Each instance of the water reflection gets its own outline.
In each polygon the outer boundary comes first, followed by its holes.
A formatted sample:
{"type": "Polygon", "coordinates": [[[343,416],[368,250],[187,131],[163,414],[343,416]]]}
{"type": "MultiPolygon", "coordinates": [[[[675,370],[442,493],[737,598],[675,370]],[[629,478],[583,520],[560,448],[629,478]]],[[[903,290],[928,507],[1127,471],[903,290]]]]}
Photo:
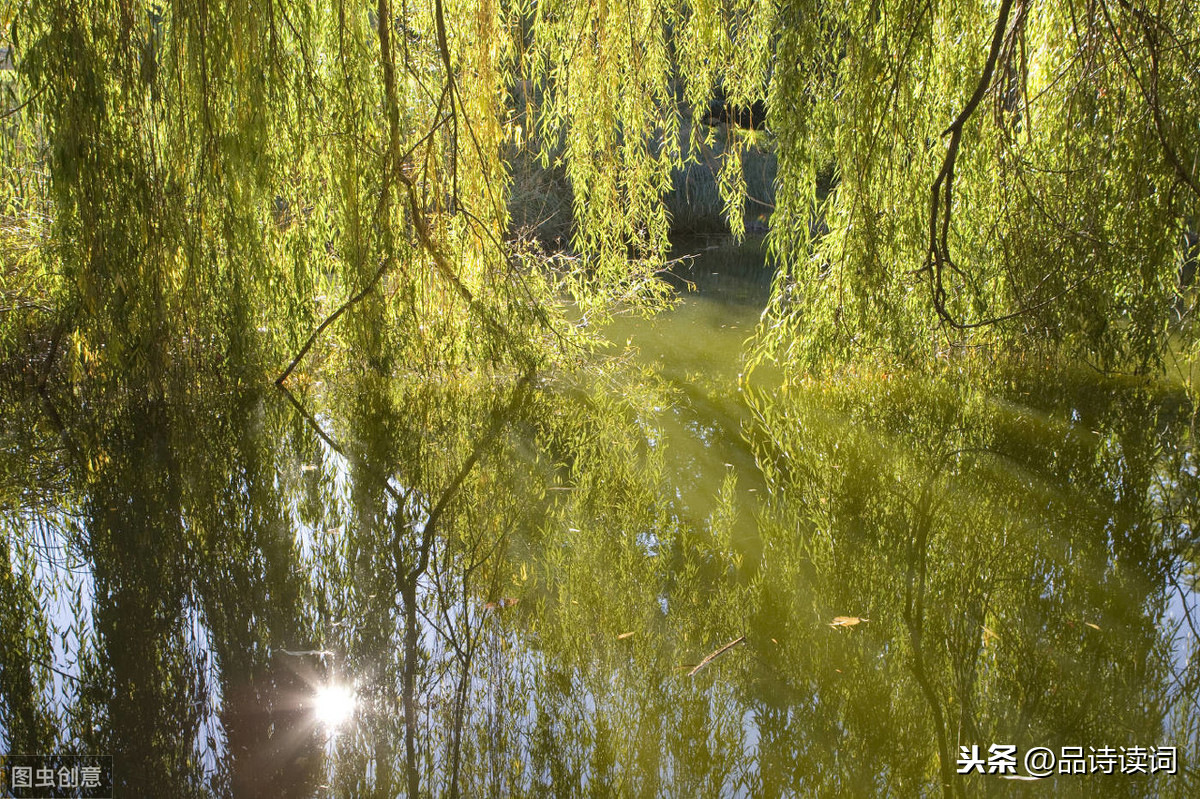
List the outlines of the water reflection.
{"type": "Polygon", "coordinates": [[[4,393],[0,557],[0,749],[112,753],[123,795],[308,795],[328,789],[338,795],[975,795],[1039,787],[953,773],[960,745],[1180,746],[1180,776],[1054,777],[1054,794],[1189,795],[1196,789],[1198,713],[1192,620],[1197,472],[1190,406],[1172,386],[1034,368],[937,380],[873,373],[740,395],[730,379],[696,387],[697,337],[709,336],[713,373],[737,373],[729,359],[746,331],[717,332],[753,312],[699,298],[677,316],[690,339],[682,361],[650,346],[672,336],[669,319],[629,330],[644,357],[576,374],[384,380],[367,369],[326,376],[287,395],[211,378],[168,387],[163,393],[4,393]]]}
{"type": "Polygon", "coordinates": [[[318,687],[313,695],[312,704],[314,718],[332,732],[351,720],[354,713],[356,702],[355,690],[350,686],[339,684],[327,684],[318,687]]]}

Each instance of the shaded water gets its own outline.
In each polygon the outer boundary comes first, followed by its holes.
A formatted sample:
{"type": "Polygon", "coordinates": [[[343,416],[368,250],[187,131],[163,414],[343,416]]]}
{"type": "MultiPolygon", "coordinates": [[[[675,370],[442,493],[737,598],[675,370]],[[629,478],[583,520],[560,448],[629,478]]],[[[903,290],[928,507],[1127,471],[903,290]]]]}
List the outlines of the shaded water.
{"type": "Polygon", "coordinates": [[[1195,579],[1197,464],[1190,405],[1170,383],[1099,378],[1087,369],[1018,369],[935,380],[874,372],[817,384],[739,386],[742,345],[757,319],[769,282],[755,254],[705,251],[689,273],[699,289],[667,316],[614,323],[612,360],[576,375],[502,380],[467,374],[452,382],[389,380],[355,371],[301,383],[294,394],[213,379],[171,387],[165,400],[71,392],[4,396],[0,469],[0,751],[112,754],[121,796],[633,795],[1197,795],[1198,719],[1191,588],[1195,579]],[[1178,774],[1052,775],[1050,785],[955,773],[961,745],[1036,747],[1178,747],[1178,774]],[[354,696],[353,707],[339,707],[330,685],[354,696]]]}

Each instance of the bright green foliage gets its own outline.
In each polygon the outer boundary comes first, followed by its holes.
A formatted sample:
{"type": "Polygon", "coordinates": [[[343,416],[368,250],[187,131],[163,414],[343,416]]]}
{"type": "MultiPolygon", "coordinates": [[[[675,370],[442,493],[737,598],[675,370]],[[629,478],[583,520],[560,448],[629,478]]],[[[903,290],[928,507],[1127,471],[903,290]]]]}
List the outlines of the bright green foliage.
{"type": "Polygon", "coordinates": [[[903,0],[818,7],[797,3],[781,11],[770,106],[781,171],[771,239],[783,268],[763,332],[761,353],[813,368],[825,362],[882,355],[912,362],[974,344],[1058,348],[1107,365],[1154,363],[1163,351],[1169,321],[1174,317],[1181,234],[1200,206],[1196,159],[1200,156],[1200,53],[1182,32],[1196,28],[1195,6],[1188,2],[1136,3],[933,2],[903,0]],[[824,197],[814,191],[818,175],[832,169],[835,187],[824,197]]]}
{"type": "Polygon", "coordinates": [[[265,350],[277,359],[295,351],[320,321],[349,300],[345,341],[381,367],[396,352],[416,366],[490,357],[538,358],[539,345],[529,335],[553,324],[544,314],[552,284],[542,275],[527,276],[504,244],[506,176],[502,158],[511,33],[498,6],[390,5],[286,2],[257,6],[190,2],[94,5],[38,1],[18,9],[13,37],[22,95],[32,101],[20,118],[40,136],[23,151],[28,166],[48,173],[54,230],[47,256],[66,281],[56,309],[72,331],[73,363],[85,367],[114,366],[157,374],[179,351],[196,348],[236,355],[265,350]]]}
{"type": "MultiPolygon", "coordinates": [[[[1178,279],[1182,232],[1200,216],[1200,52],[1186,33],[1198,27],[1193,4],[1180,0],[1047,3],[911,0],[833,4],[734,0],[688,3],[501,0],[352,3],[345,0],[283,0],[256,6],[216,2],[81,3],[27,0],[4,13],[15,72],[6,71],[5,179],[13,195],[5,212],[3,289],[11,307],[44,309],[41,325],[68,333],[74,365],[160,370],[181,352],[262,353],[283,362],[338,308],[345,319],[330,331],[379,368],[429,367],[468,360],[540,361],[581,330],[567,324],[560,301],[566,295],[590,318],[620,302],[655,302],[666,290],[657,279],[671,223],[661,201],[693,140],[712,138],[711,129],[691,122],[717,89],[735,107],[767,99],[769,133],[731,130],[718,180],[734,232],[741,232],[742,152],[752,144],[777,148],[779,175],[770,242],[782,269],[758,342],[758,358],[779,358],[804,370],[877,353],[912,363],[975,344],[1062,349],[1108,367],[1158,363],[1175,317],[1188,343],[1195,334],[1178,279]],[[546,261],[508,244],[509,164],[522,152],[564,165],[574,198],[574,257],[546,261]],[[27,242],[41,242],[32,266],[27,242]]],[[[5,308],[9,335],[18,317],[5,308]]]]}

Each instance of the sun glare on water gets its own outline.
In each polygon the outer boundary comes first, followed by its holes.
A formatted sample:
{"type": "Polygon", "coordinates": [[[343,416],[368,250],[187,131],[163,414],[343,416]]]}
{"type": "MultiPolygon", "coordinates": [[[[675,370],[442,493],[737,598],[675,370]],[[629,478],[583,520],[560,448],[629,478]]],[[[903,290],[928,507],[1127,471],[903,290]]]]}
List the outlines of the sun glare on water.
{"type": "Polygon", "coordinates": [[[325,685],[318,689],[313,699],[313,712],[316,720],[332,731],[345,723],[354,714],[356,699],[351,687],[341,685],[325,685]]]}

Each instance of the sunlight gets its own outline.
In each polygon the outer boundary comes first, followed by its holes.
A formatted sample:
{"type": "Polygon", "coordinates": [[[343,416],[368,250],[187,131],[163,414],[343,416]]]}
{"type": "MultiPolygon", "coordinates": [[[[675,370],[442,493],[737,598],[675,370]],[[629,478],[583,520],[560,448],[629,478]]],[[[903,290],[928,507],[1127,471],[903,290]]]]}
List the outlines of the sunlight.
{"type": "Polygon", "coordinates": [[[313,699],[313,711],[315,719],[331,730],[336,729],[348,720],[354,713],[356,701],[354,693],[349,686],[339,685],[325,685],[318,689],[313,699]]]}

